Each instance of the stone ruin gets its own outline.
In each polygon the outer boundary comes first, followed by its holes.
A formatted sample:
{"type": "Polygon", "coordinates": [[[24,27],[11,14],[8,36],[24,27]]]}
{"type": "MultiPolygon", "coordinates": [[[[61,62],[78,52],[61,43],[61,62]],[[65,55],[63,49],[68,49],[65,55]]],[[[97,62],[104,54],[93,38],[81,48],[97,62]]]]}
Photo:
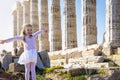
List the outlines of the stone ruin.
{"type": "MultiPolygon", "coordinates": [[[[73,33],[70,31],[72,30],[75,34],[73,27],[74,23],[73,25],[74,20],[73,21],[73,22],[69,20],[76,19],[75,18],[74,13],[72,13],[75,7],[74,6],[74,0],[68,0],[70,1],[65,0],[64,3],[64,14],[65,20],[64,18],[65,24],[65,37],[63,38],[67,39],[63,41],[63,44],[64,46],[62,50],[50,51],[49,54],[51,62],[51,66],[55,66],[60,65],[64,66],[66,68],[76,68],[80,67],[89,68],[108,68],[117,65],[119,66],[120,65],[119,61],[120,63],[119,57],[120,59],[120,29],[119,25],[120,25],[119,19],[118,19],[120,14],[118,8],[119,10],[120,6],[117,5],[120,4],[120,2],[117,0],[114,1],[110,0],[106,0],[106,28],[103,39],[103,43],[101,44],[97,44],[97,34],[96,15],[96,0],[83,0],[81,1],[82,9],[82,48],[75,47],[76,45],[75,46],[76,41],[73,41],[73,39],[76,40],[76,36],[74,34],[74,36],[68,33],[69,32],[73,33]],[[109,62],[104,62],[106,58],[112,60],[109,62]],[[70,17],[70,14],[73,14],[73,16],[71,15],[70,17]],[[72,11],[71,12],[71,13],[68,12],[72,11]],[[67,21],[67,24],[66,23],[67,21]],[[67,26],[67,29],[66,27],[67,26]]],[[[54,2],[50,1],[52,2],[50,3],[56,3],[54,2]]],[[[53,5],[52,9],[54,7],[53,5]]],[[[51,34],[50,36],[52,36],[51,34]]],[[[51,49],[51,46],[50,47],[51,49]]]]}
{"type": "MultiPolygon", "coordinates": [[[[82,19],[82,49],[79,50],[79,48],[77,47],[76,22],[76,9],[75,0],[67,0],[63,1],[63,7],[64,26],[61,25],[61,18],[60,11],[62,11],[60,7],[60,0],[56,1],[57,0],[51,0],[50,3],[50,14],[48,14],[48,0],[40,0],[40,4],[38,4],[38,0],[30,0],[26,1],[24,0],[20,2],[18,0],[16,3],[15,9],[14,9],[12,14],[13,16],[14,32],[14,36],[19,35],[20,33],[21,28],[22,24],[28,23],[32,23],[34,27],[34,31],[36,31],[39,29],[49,29],[49,32],[43,35],[45,36],[40,35],[37,41],[37,46],[39,47],[40,51],[44,51],[45,50],[49,52],[51,56],[54,52],[56,57],[59,52],[61,53],[58,55],[62,55],[65,50],[66,55],[61,57],[64,57],[62,58],[58,58],[62,60],[61,64],[63,64],[63,62],[69,63],[68,58],[68,56],[69,54],[69,58],[77,57],[77,55],[82,55],[82,57],[95,55],[93,56],[98,56],[98,55],[101,51],[103,56],[108,56],[112,54],[119,53],[120,41],[120,36],[119,38],[120,31],[119,26],[120,22],[119,17],[120,14],[118,8],[119,10],[120,6],[117,4],[120,4],[120,2],[117,0],[114,1],[114,2],[111,0],[106,0],[106,28],[104,36],[103,43],[101,44],[97,44],[97,27],[96,22],[97,24],[96,15],[96,0],[83,0],[81,1],[82,19]],[[78,50],[77,52],[72,51],[74,48],[78,48],[78,50]],[[49,22],[48,20],[48,16],[50,15],[51,20],[49,22]],[[63,40],[62,39],[62,32],[64,33],[63,40]],[[64,31],[61,30],[61,27],[64,27],[64,31]],[[67,52],[66,51],[71,51],[73,52],[72,53],[67,52]],[[48,39],[48,33],[50,37],[48,39]],[[66,60],[64,60],[64,58],[65,56],[66,60]],[[39,6],[40,12],[38,9],[39,6]],[[63,48],[62,46],[63,43],[63,48]],[[102,50],[97,50],[100,49],[102,50]],[[39,15],[38,13],[39,11],[39,15]],[[55,32],[55,36],[54,34],[55,32]],[[40,42],[40,46],[39,44],[40,42]]],[[[19,41],[17,44],[15,41],[13,46],[14,48],[19,47],[19,41]]]]}
{"type": "MultiPolygon", "coordinates": [[[[119,74],[120,76],[120,71],[118,66],[120,66],[120,56],[119,54],[115,55],[109,55],[109,56],[105,54],[104,54],[103,50],[103,46],[101,45],[96,44],[94,45],[89,46],[82,48],[84,49],[75,48],[71,49],[67,49],[64,51],[49,52],[50,59],[51,65],[52,66],[62,66],[64,67],[63,71],[61,68],[60,71],[61,72],[70,72],[71,75],[74,76],[84,73],[86,73],[86,70],[90,70],[88,71],[95,73],[95,70],[97,73],[97,70],[102,69],[106,71],[107,75],[101,76],[91,76],[86,80],[118,80],[120,79],[119,74]],[[106,58],[110,59],[112,61],[105,62],[106,58]],[[115,67],[116,65],[117,63],[117,67],[115,67]]],[[[59,70],[56,71],[59,72],[59,70]]]]}
{"type": "MultiPolygon", "coordinates": [[[[51,0],[50,9],[51,20],[50,23],[50,44],[48,41],[48,34],[44,35],[46,36],[41,36],[42,39],[39,39],[41,44],[40,46],[39,46],[41,50],[47,49],[45,50],[50,51],[47,55],[44,51],[38,54],[38,62],[40,63],[37,63],[38,67],[41,68],[47,67],[60,65],[65,67],[69,69],[74,68],[108,68],[113,66],[116,64],[120,66],[120,39],[119,33],[120,35],[120,30],[119,26],[120,24],[119,15],[120,15],[119,11],[120,5],[119,7],[120,2],[117,0],[114,1],[110,0],[106,0],[106,30],[104,35],[104,39],[102,44],[97,44],[97,35],[96,16],[96,0],[82,0],[82,32],[83,30],[82,37],[82,48],[77,48],[76,28],[75,1],[73,0],[65,0],[64,3],[64,26],[65,28],[64,33],[65,33],[63,45],[64,45],[63,50],[61,50],[61,29],[60,31],[61,26],[59,21],[61,16],[59,15],[60,11],[59,1],[51,0]],[[107,58],[112,60],[112,62],[104,62],[106,57],[107,58]],[[56,32],[56,35],[51,34],[56,32]],[[59,27],[54,27],[57,25],[59,27]],[[54,20],[55,22],[51,21],[54,20]]],[[[41,0],[41,3],[45,3],[40,5],[41,9],[40,16],[37,14],[34,16],[34,9],[35,9],[37,13],[37,9],[38,2],[36,1],[34,2],[33,0],[31,1],[22,1],[23,5],[22,6],[20,2],[17,2],[17,6],[15,10],[13,11],[14,27],[14,35],[15,35],[19,34],[17,29],[19,29],[22,24],[25,23],[30,23],[30,19],[34,25],[38,27],[38,23],[40,24],[40,29],[44,28],[48,29],[48,23],[47,19],[48,17],[47,10],[48,5],[47,4],[47,0],[41,0]],[[39,16],[40,22],[38,22],[38,18],[39,16]],[[31,4],[30,3],[34,4],[36,5],[29,5],[31,4]],[[30,17],[31,14],[32,18],[32,20],[30,17]],[[25,17],[20,17],[22,15],[25,17]],[[35,16],[37,16],[36,20],[35,16]],[[23,21],[23,23],[22,22],[18,21],[23,21]],[[23,10],[20,9],[24,8],[23,9],[23,10]],[[36,22],[33,21],[37,20],[36,21],[36,22]],[[30,6],[31,6],[31,10],[30,7],[30,6]],[[27,14],[28,16],[25,15],[27,14]],[[18,26],[16,25],[19,24],[18,26]]],[[[15,66],[18,58],[16,57],[12,57],[7,55],[3,58],[1,58],[2,63],[3,63],[7,61],[9,62],[5,65],[1,64],[6,68],[8,68],[8,64],[14,62],[16,63],[11,65],[15,66]],[[10,61],[7,60],[9,57],[10,61]]],[[[15,47],[19,46],[18,45],[15,41],[14,46],[15,47]]],[[[39,27],[36,28],[35,26],[35,30],[39,27]]]]}
{"type": "Polygon", "coordinates": [[[89,46],[82,48],[84,49],[75,48],[71,49],[67,49],[64,51],[60,50],[62,51],[50,52],[49,51],[50,61],[51,59],[50,63],[51,61],[51,66],[55,66],[60,65],[65,67],[66,68],[81,68],[79,67],[84,68],[108,68],[114,66],[115,64],[119,65],[120,60],[119,61],[120,56],[119,54],[115,55],[110,56],[112,55],[107,56],[109,55],[107,55],[103,52],[104,48],[102,45],[95,44],[90,46],[89,46]],[[111,61],[109,62],[104,62],[106,58],[111,59],[111,61]]]}
{"type": "Polygon", "coordinates": [[[81,50],[77,48],[72,49],[68,49],[64,51],[49,52],[49,54],[51,62],[51,66],[55,66],[60,65],[64,66],[66,68],[81,68],[79,67],[84,68],[99,68],[103,67],[108,68],[106,67],[113,66],[108,63],[105,63],[104,60],[104,58],[101,47],[103,46],[99,45],[91,45],[93,46],[89,46],[87,47],[82,50],[81,50]]]}

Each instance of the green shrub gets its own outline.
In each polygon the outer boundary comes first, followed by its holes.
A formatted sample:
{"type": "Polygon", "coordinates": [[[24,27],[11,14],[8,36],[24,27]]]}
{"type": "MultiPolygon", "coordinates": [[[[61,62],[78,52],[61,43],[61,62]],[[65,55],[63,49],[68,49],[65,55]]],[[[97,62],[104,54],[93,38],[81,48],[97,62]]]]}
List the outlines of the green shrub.
{"type": "Polygon", "coordinates": [[[51,73],[56,69],[63,69],[63,67],[61,66],[52,66],[54,67],[46,68],[44,69],[44,73],[51,73]]]}
{"type": "Polygon", "coordinates": [[[69,72],[65,74],[60,75],[66,78],[70,78],[71,76],[71,74],[69,72]]]}
{"type": "Polygon", "coordinates": [[[108,71],[104,69],[103,69],[99,69],[98,72],[99,75],[103,76],[109,73],[106,72],[108,71]]]}

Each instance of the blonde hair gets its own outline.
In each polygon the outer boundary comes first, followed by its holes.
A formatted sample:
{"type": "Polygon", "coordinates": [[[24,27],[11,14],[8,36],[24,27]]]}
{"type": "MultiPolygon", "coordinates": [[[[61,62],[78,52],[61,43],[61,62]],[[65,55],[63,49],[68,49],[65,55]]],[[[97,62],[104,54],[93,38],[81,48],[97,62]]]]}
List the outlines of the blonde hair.
{"type": "Polygon", "coordinates": [[[30,24],[23,24],[22,28],[21,35],[23,39],[23,41],[27,41],[25,40],[26,32],[25,31],[26,27],[32,27],[32,25],[30,24]]]}
{"type": "MultiPolygon", "coordinates": [[[[19,36],[22,36],[24,43],[26,40],[25,41],[26,32],[25,31],[26,27],[32,27],[32,25],[30,24],[23,24],[22,26],[21,35],[19,36]]],[[[21,41],[20,43],[20,47],[23,47],[23,43],[21,41]]],[[[31,34],[30,38],[32,36],[31,34]]]]}

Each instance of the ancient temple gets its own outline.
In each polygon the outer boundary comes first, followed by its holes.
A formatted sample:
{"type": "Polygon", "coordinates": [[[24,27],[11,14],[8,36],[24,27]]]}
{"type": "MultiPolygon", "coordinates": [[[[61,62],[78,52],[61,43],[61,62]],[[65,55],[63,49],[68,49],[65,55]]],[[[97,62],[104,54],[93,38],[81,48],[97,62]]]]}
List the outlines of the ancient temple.
{"type": "MultiPolygon", "coordinates": [[[[69,49],[78,47],[77,46],[77,39],[76,20],[76,12],[75,1],[77,0],[64,0],[63,4],[62,4],[64,8],[62,13],[63,15],[63,19],[64,25],[61,25],[61,15],[60,0],[51,0],[48,2],[48,0],[23,0],[21,3],[19,2],[16,3],[16,7],[13,12],[12,15],[13,13],[14,32],[14,36],[20,34],[21,26],[20,28],[21,25],[26,23],[30,23],[33,25],[34,29],[34,31],[36,31],[40,29],[48,29],[48,33],[43,34],[45,35],[40,35],[37,42],[39,47],[39,50],[46,50],[51,52],[54,51],[69,49]],[[61,27],[64,27],[64,31],[61,30],[61,27]],[[49,8],[48,9],[48,4],[50,2],[49,8]],[[62,36],[63,32],[65,34],[62,36]],[[49,12],[50,10],[50,14],[49,12]]],[[[106,29],[104,43],[103,41],[103,46],[111,46],[115,48],[116,48],[120,46],[120,30],[119,26],[120,24],[119,19],[120,15],[119,10],[120,5],[119,7],[120,2],[117,0],[106,0],[106,29]]],[[[96,16],[96,0],[81,0],[82,7],[81,5],[82,11],[82,46],[89,46],[95,44],[97,44],[97,35],[96,16]]],[[[14,47],[17,47],[17,43],[15,41],[14,43],[14,47]]]]}

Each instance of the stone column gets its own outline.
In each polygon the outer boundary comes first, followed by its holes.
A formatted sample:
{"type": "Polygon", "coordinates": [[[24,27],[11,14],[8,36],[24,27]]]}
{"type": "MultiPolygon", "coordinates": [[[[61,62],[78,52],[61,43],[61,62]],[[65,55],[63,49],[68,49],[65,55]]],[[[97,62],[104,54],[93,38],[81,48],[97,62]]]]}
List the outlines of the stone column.
{"type": "Polygon", "coordinates": [[[63,49],[68,49],[77,47],[77,38],[76,23],[76,15],[75,4],[75,0],[64,0],[64,15],[63,13],[64,17],[64,35],[65,33],[63,40],[64,38],[63,42],[64,40],[63,45],[63,49]]]}
{"type": "MultiPolygon", "coordinates": [[[[40,0],[40,9],[39,22],[39,26],[40,30],[43,29],[47,29],[49,33],[48,24],[48,0],[40,0]]],[[[45,50],[49,51],[49,38],[48,33],[44,33],[44,35],[41,34],[40,37],[39,45],[40,43],[39,48],[41,51],[45,50]]]]}
{"type": "Polygon", "coordinates": [[[30,22],[33,26],[34,32],[38,31],[39,29],[39,24],[38,11],[38,0],[30,0],[30,22]]]}
{"type": "MultiPolygon", "coordinates": [[[[15,8],[12,13],[13,17],[13,35],[16,36],[17,34],[17,12],[15,8]]],[[[16,48],[17,46],[17,42],[13,42],[13,48],[16,48]]]]}
{"type": "Polygon", "coordinates": [[[61,22],[60,9],[60,0],[50,0],[50,21],[49,25],[50,29],[49,28],[50,32],[50,51],[54,51],[61,50],[62,46],[62,42],[61,44],[62,40],[61,33],[61,22]]]}
{"type": "Polygon", "coordinates": [[[17,35],[20,35],[21,33],[21,31],[23,23],[23,8],[20,2],[17,1],[17,22],[18,20],[17,25],[17,35]]]}
{"type": "Polygon", "coordinates": [[[30,23],[30,1],[24,1],[22,2],[23,4],[23,24],[30,23]]]}
{"type": "MultiPolygon", "coordinates": [[[[16,1],[16,4],[17,4],[17,20],[18,22],[17,22],[17,35],[21,35],[22,24],[23,25],[23,6],[22,5],[21,2],[18,1],[16,1]]],[[[17,43],[17,48],[14,49],[13,52],[16,53],[17,56],[19,51],[19,55],[21,55],[22,52],[23,52],[23,46],[21,46],[21,42],[18,41],[17,43]],[[21,54],[20,51],[21,51],[21,54]],[[21,50],[22,50],[22,51],[21,50]]]]}
{"type": "MultiPolygon", "coordinates": [[[[35,32],[39,30],[39,23],[38,10],[38,0],[30,0],[30,22],[33,26],[34,33],[35,32]]],[[[39,42],[37,38],[36,40],[37,45],[38,51],[39,49],[39,42]]]]}
{"type": "Polygon", "coordinates": [[[82,0],[82,45],[83,47],[86,46],[94,44],[97,44],[97,34],[96,19],[96,0],[82,0]]]}
{"type": "Polygon", "coordinates": [[[106,41],[105,39],[106,43],[105,41],[106,45],[109,45],[113,47],[120,47],[120,1],[118,0],[106,0],[106,36],[105,37],[106,41]]]}

